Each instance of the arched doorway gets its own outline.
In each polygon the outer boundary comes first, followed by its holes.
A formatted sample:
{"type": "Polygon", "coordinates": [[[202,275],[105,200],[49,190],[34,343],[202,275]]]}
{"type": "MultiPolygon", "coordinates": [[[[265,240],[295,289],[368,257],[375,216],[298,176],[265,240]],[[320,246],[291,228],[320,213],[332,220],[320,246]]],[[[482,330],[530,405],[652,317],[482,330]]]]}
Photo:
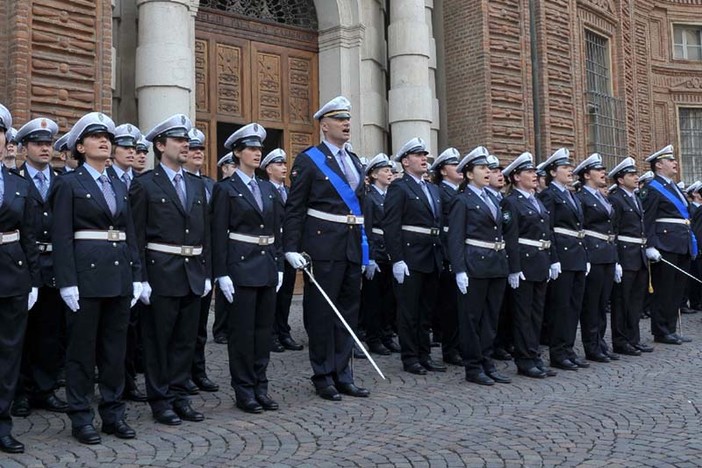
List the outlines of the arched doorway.
{"type": "Polygon", "coordinates": [[[288,153],[289,161],[304,148],[317,142],[318,129],[312,115],[318,106],[318,47],[317,18],[313,0],[201,0],[196,21],[195,59],[196,79],[195,103],[197,112],[197,126],[206,134],[209,143],[205,172],[216,177],[215,163],[225,151],[223,143],[230,134],[244,124],[255,121],[265,126],[268,131],[266,150],[282,147],[288,153]]]}

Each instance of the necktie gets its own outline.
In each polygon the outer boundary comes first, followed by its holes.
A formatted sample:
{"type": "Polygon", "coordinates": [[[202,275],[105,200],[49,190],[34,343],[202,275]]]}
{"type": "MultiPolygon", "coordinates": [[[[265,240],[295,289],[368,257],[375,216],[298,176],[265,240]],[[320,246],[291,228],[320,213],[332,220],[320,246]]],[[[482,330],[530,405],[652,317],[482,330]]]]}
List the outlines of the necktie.
{"type": "Polygon", "coordinates": [[[426,183],[423,179],[421,182],[420,180],[420,185],[428,201],[431,208],[432,213],[436,218],[436,210],[434,204],[434,200],[433,200],[426,183]]]}
{"type": "Polygon", "coordinates": [[[495,206],[490,199],[485,190],[483,190],[480,196],[484,202],[489,208],[494,219],[496,219],[496,215],[497,211],[495,206]]]}
{"type": "Polygon", "coordinates": [[[1,177],[0,180],[0,204],[1,206],[3,201],[4,195],[4,181],[1,177]]]}
{"type": "Polygon", "coordinates": [[[255,199],[258,206],[259,210],[263,211],[263,204],[261,195],[260,190],[258,185],[254,179],[251,179],[249,183],[250,189],[255,199]]]}
{"type": "Polygon", "coordinates": [[[34,176],[37,182],[37,188],[39,191],[42,198],[42,200],[46,201],[46,198],[48,190],[48,186],[46,182],[46,178],[43,172],[36,172],[38,173],[34,176]]]}
{"type": "Polygon", "coordinates": [[[116,214],[116,198],[110,183],[108,177],[104,175],[101,175],[98,180],[101,182],[101,189],[110,211],[113,216],[116,214]]]}
{"type": "Polygon", "coordinates": [[[566,189],[565,192],[567,195],[572,205],[575,209],[578,213],[579,211],[578,206],[572,193],[570,190],[566,189]]]}
{"type": "Polygon", "coordinates": [[[611,205],[609,203],[599,191],[596,191],[597,197],[601,202],[609,214],[611,215],[612,209],[611,205]]]}
{"type": "Polygon", "coordinates": [[[125,184],[127,188],[127,190],[129,190],[131,182],[131,178],[127,172],[126,172],[122,175],[122,179],[125,184]]]}
{"type": "Polygon", "coordinates": [[[540,207],[536,198],[533,195],[528,198],[531,203],[534,207],[537,213],[541,213],[540,207]]]}
{"type": "Polygon", "coordinates": [[[183,183],[181,174],[177,173],[174,177],[174,183],[176,192],[179,199],[184,209],[187,206],[186,201],[186,196],[185,191],[182,185],[183,183]]]}
{"type": "Polygon", "coordinates": [[[287,193],[284,186],[282,185],[277,189],[284,204],[286,203],[287,199],[287,193]]]}
{"type": "Polygon", "coordinates": [[[357,187],[359,182],[355,168],[349,167],[346,163],[346,156],[342,149],[337,154],[337,160],[339,164],[340,168],[342,172],[345,176],[350,186],[355,190],[357,187]]]}

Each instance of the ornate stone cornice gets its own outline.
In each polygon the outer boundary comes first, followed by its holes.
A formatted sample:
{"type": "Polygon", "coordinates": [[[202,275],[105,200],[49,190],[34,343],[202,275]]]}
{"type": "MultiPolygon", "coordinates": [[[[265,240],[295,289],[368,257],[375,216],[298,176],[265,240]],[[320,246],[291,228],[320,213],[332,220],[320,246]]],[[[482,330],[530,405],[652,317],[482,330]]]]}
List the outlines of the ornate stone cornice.
{"type": "Polygon", "coordinates": [[[365,32],[365,26],[361,24],[350,26],[338,26],[319,32],[319,52],[339,47],[351,48],[360,46],[364,38],[365,32]]]}

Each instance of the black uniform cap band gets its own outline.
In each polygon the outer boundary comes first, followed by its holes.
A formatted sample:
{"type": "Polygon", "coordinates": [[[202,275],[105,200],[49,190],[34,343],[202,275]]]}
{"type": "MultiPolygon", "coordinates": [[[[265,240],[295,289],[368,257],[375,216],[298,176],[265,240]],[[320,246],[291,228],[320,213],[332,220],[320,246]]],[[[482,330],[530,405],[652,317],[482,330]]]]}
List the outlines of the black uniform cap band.
{"type": "Polygon", "coordinates": [[[137,143],[136,139],[130,136],[124,136],[122,137],[116,138],[114,144],[121,147],[133,148],[137,147],[137,143]]]}
{"type": "Polygon", "coordinates": [[[253,136],[249,136],[236,141],[233,147],[239,149],[248,147],[257,148],[262,148],[263,146],[262,142],[259,137],[253,136]]]}
{"type": "Polygon", "coordinates": [[[188,130],[184,128],[175,128],[166,131],[156,136],[155,139],[166,137],[175,138],[188,138],[188,130]]]}
{"type": "Polygon", "coordinates": [[[28,135],[23,139],[22,143],[29,142],[53,142],[53,135],[50,131],[46,130],[37,130],[28,135]]]}
{"type": "Polygon", "coordinates": [[[114,137],[105,124],[91,124],[86,127],[83,131],[80,137],[81,138],[92,135],[103,133],[108,134],[112,138],[114,137]]]}

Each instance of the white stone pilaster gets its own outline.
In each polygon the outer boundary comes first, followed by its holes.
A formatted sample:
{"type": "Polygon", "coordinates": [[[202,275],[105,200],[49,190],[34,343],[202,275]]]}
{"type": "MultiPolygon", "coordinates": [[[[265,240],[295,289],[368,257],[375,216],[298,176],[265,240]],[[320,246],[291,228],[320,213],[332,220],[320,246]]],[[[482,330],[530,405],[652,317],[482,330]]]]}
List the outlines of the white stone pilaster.
{"type": "Polygon", "coordinates": [[[440,149],[438,146],[440,125],[439,110],[439,102],[437,96],[437,48],[433,28],[434,0],[425,0],[425,4],[426,22],[429,29],[429,86],[432,92],[432,111],[431,134],[431,145],[432,153],[436,158],[439,154],[440,149]]]}
{"type": "Polygon", "coordinates": [[[385,2],[377,0],[362,0],[362,21],[366,28],[362,49],[361,82],[363,110],[362,120],[363,126],[363,145],[358,152],[369,158],[380,152],[388,152],[387,143],[387,84],[387,46],[385,38],[385,2]]]}

